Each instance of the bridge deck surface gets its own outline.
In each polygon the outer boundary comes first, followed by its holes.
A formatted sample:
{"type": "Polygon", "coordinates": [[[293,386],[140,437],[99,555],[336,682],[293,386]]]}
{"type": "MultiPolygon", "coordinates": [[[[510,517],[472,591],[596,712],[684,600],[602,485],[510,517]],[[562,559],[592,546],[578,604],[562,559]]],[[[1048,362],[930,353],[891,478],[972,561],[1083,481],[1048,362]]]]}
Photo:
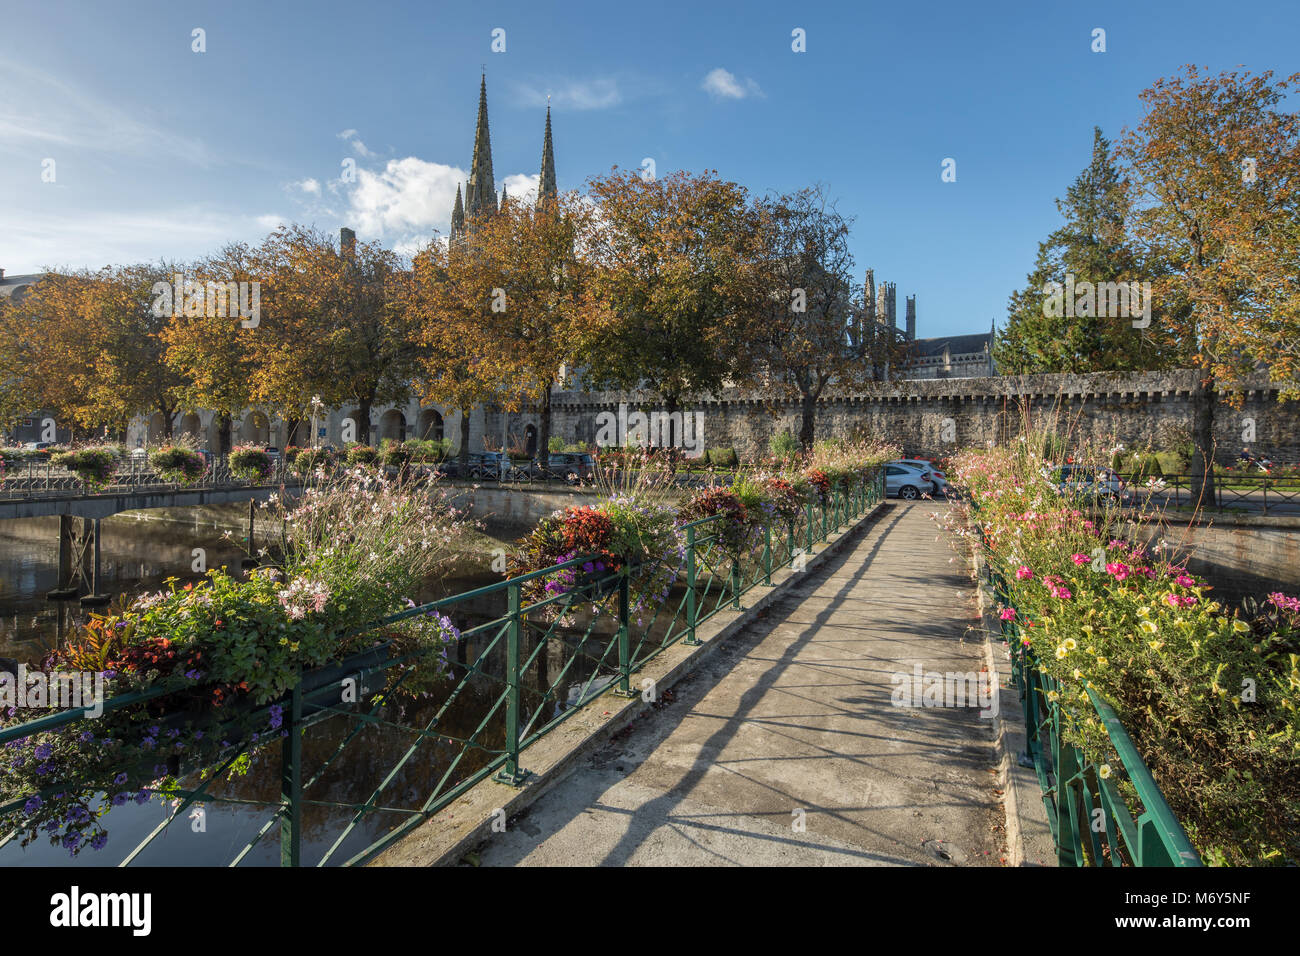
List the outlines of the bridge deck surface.
{"type": "Polygon", "coordinates": [[[813,573],[673,690],[673,697],[594,754],[479,849],[481,865],[996,865],[1002,853],[1002,810],[994,791],[992,723],[973,708],[906,708],[891,705],[892,675],[920,663],[925,671],[980,672],[983,659],[975,625],[974,595],[965,566],[928,516],[943,504],[894,502],[832,561],[813,573]]]}

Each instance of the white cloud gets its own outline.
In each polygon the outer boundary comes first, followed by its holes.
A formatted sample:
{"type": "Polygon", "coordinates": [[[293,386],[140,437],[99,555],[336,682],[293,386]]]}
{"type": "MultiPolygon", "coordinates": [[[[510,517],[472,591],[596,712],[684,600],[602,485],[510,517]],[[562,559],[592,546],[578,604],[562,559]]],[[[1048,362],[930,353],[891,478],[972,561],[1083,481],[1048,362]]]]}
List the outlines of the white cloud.
{"type": "Polygon", "coordinates": [[[310,195],[320,196],[321,192],[321,186],[318,180],[309,177],[303,180],[289,184],[290,186],[310,195]]]}
{"type": "Polygon", "coordinates": [[[255,221],[261,227],[268,232],[273,231],[288,222],[284,217],[277,214],[265,214],[256,217],[255,221]]]}
{"type": "Polygon", "coordinates": [[[525,107],[545,107],[549,93],[551,105],[560,110],[592,110],[610,108],[622,102],[622,95],[616,78],[605,77],[588,80],[564,80],[552,85],[539,84],[529,85],[516,84],[516,104],[525,107]]]}
{"type": "Polygon", "coordinates": [[[421,232],[427,237],[436,228],[444,232],[448,230],[457,186],[467,179],[468,173],[456,167],[408,157],[400,160],[389,160],[381,171],[357,168],[357,180],[349,195],[348,224],[353,225],[359,233],[374,237],[405,237],[414,232],[421,232]]]}
{"type": "Polygon", "coordinates": [[[742,99],[751,96],[763,96],[762,92],[757,82],[750,78],[739,80],[734,74],[719,66],[708,73],[701,84],[701,88],[716,98],[742,99]]]}
{"type": "Polygon", "coordinates": [[[540,174],[513,174],[505,177],[502,182],[512,200],[521,200],[528,203],[534,202],[537,196],[540,180],[540,174]]]}
{"type": "Polygon", "coordinates": [[[338,137],[348,143],[353,149],[356,154],[364,158],[371,158],[376,156],[377,154],[367,148],[364,143],[360,140],[357,129],[347,129],[337,134],[338,137]]]}

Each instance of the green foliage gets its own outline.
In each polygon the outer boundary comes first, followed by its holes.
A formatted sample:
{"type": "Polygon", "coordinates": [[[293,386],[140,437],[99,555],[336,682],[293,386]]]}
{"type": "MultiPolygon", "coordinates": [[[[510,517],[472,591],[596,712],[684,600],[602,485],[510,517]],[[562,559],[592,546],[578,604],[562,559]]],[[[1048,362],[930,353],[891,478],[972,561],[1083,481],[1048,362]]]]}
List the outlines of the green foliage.
{"type": "Polygon", "coordinates": [[[95,447],[57,453],[51,459],[53,464],[60,466],[77,475],[90,489],[100,489],[111,482],[118,458],[116,449],[108,447],[95,447]]]}
{"type": "Polygon", "coordinates": [[[171,444],[155,450],[149,454],[149,462],[161,478],[183,484],[192,484],[202,478],[206,471],[206,465],[202,456],[193,449],[181,444],[171,444]]]}
{"type": "Polygon", "coordinates": [[[997,336],[993,357],[1003,373],[1078,372],[1168,368],[1179,360],[1157,313],[1146,328],[1134,328],[1132,317],[1087,315],[1072,301],[1070,310],[1048,306],[1047,283],[1059,283],[1063,297],[1073,293],[1065,284],[1072,275],[1075,289],[1088,290],[1088,284],[1155,280],[1164,268],[1159,262],[1145,261],[1125,236],[1131,206],[1106,138],[1095,128],[1091,162],[1069,188],[1065,199],[1056,202],[1064,223],[1042,243],[1025,287],[1010,296],[1007,326],[997,336]]]}
{"type": "Polygon", "coordinates": [[[348,447],[346,455],[346,463],[350,466],[368,466],[373,465],[378,461],[379,455],[378,451],[371,446],[358,444],[348,447]]]}
{"type": "Polygon", "coordinates": [[[772,457],[780,462],[790,461],[797,457],[801,450],[798,440],[788,428],[773,435],[769,442],[769,451],[772,457]]]}
{"type": "Polygon", "coordinates": [[[236,447],[228,457],[228,463],[231,473],[241,479],[253,482],[269,480],[273,472],[273,462],[269,454],[259,447],[236,447]]]}
{"type": "Polygon", "coordinates": [[[712,466],[722,468],[733,468],[737,466],[738,462],[738,456],[733,448],[719,448],[709,449],[707,453],[709,462],[712,466]]]}

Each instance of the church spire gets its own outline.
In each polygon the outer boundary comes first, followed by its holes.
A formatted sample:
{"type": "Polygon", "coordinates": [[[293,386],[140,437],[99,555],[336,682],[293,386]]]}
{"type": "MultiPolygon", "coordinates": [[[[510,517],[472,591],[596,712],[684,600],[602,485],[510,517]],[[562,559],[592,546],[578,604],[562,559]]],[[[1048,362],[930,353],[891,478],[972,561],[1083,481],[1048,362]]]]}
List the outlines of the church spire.
{"type": "Polygon", "coordinates": [[[539,183],[538,198],[539,203],[546,199],[557,199],[557,190],[552,138],[550,107],[548,96],[548,101],[544,140],[544,144],[539,183]]]}
{"type": "Polygon", "coordinates": [[[471,168],[465,202],[467,219],[472,220],[481,216],[488,217],[497,212],[497,203],[492,162],[486,93],[486,79],[484,73],[481,79],[478,115],[471,168]]]}
{"type": "Polygon", "coordinates": [[[451,220],[451,228],[452,236],[456,237],[460,235],[464,232],[465,224],[465,218],[460,185],[458,184],[451,220]]]}

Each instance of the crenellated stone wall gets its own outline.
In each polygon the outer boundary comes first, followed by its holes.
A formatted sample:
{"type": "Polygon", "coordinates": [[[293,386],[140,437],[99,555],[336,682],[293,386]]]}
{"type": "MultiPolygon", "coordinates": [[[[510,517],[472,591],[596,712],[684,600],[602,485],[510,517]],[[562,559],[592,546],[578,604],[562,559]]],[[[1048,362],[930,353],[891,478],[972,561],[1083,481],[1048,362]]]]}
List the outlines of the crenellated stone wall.
{"type": "MultiPolygon", "coordinates": [[[[816,437],[847,436],[857,431],[902,443],[908,454],[939,456],[960,447],[1013,438],[1022,431],[1022,408],[1027,406],[1040,421],[1055,416],[1060,428],[1100,445],[1168,447],[1177,428],[1190,431],[1197,374],[1192,371],[1013,376],[964,379],[906,381],[878,385],[852,394],[826,395],[819,404],[816,437]]],[[[1244,383],[1241,409],[1234,408],[1221,396],[1216,412],[1217,458],[1230,463],[1245,444],[1253,453],[1284,462],[1300,462],[1300,402],[1279,402],[1277,386],[1261,378],[1244,383]]],[[[776,400],[755,391],[728,389],[719,397],[685,403],[682,411],[703,412],[705,445],[710,448],[734,447],[742,457],[762,456],[772,435],[786,428],[797,435],[800,421],[797,400],[776,400]]],[[[553,398],[553,433],[567,441],[595,442],[600,412],[617,412],[620,402],[627,402],[629,410],[664,408],[651,395],[634,393],[556,392],[553,398]]],[[[511,417],[510,432],[521,431],[537,417],[526,413],[511,417]]]]}

